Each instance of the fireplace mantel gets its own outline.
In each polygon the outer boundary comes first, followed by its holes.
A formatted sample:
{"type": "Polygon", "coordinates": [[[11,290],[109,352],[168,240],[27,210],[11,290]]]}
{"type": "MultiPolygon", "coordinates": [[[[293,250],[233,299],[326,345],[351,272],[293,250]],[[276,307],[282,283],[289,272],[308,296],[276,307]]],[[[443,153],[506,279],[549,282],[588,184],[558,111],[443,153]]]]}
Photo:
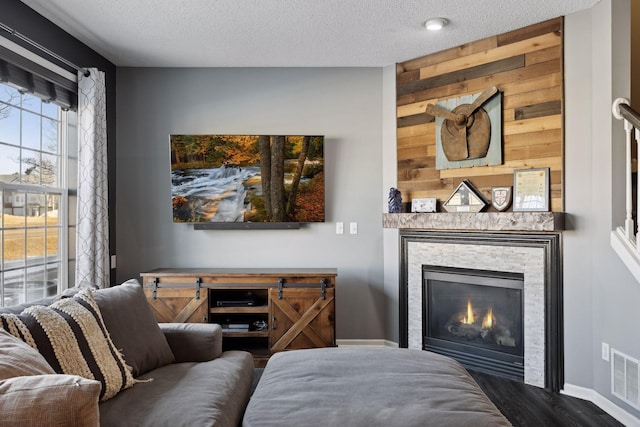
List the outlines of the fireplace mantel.
{"type": "Polygon", "coordinates": [[[489,231],[552,232],[564,230],[564,212],[487,212],[483,213],[411,213],[383,214],[383,228],[436,230],[475,231],[489,231]]]}

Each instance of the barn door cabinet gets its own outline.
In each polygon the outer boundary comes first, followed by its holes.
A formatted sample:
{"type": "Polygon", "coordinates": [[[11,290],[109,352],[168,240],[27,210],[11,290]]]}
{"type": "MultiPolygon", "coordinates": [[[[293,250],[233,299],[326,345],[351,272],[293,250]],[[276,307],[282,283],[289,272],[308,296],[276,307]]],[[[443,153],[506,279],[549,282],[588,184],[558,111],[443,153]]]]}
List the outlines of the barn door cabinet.
{"type": "Polygon", "coordinates": [[[141,274],[145,293],[157,322],[200,323],[219,323],[223,328],[223,350],[236,349],[252,352],[256,367],[264,366],[270,355],[276,352],[285,350],[335,346],[335,289],[336,269],[158,269],[141,274]]]}

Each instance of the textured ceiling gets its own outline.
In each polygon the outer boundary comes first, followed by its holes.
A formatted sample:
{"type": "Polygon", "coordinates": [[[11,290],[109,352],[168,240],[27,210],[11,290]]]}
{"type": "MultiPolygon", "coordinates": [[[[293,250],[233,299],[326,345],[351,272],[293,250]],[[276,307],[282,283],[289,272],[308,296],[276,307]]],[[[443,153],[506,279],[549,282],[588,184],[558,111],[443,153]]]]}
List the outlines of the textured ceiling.
{"type": "Polygon", "coordinates": [[[384,66],[411,59],[465,43],[592,7],[597,0],[276,0],[21,0],[26,4],[119,66],[158,67],[307,67],[384,66]],[[422,25],[431,17],[446,17],[451,23],[439,33],[427,32],[422,25]]]}

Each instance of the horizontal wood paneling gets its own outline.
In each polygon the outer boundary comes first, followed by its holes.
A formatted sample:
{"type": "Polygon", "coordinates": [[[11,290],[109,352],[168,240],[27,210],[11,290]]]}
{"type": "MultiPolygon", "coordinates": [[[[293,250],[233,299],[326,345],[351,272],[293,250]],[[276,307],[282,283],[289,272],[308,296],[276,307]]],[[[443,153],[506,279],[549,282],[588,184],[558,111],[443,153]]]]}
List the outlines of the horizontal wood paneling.
{"type": "Polygon", "coordinates": [[[397,86],[397,94],[402,95],[418,91],[426,90],[445,85],[453,84],[476,78],[490,75],[496,73],[523,67],[525,63],[525,59],[524,55],[517,56],[484,63],[480,65],[474,66],[459,70],[451,70],[451,67],[442,67],[450,70],[449,72],[438,74],[431,74],[436,71],[431,68],[438,65],[421,69],[420,80],[414,81],[397,86]],[[422,70],[426,70],[427,77],[422,77],[422,70]]]}
{"type": "Polygon", "coordinates": [[[524,54],[559,45],[561,41],[561,36],[556,33],[549,33],[537,37],[502,46],[496,48],[425,67],[420,69],[420,79],[424,79],[475,67],[500,61],[507,61],[516,58],[522,58],[524,54]]]}
{"type": "Polygon", "coordinates": [[[400,67],[403,71],[408,72],[415,71],[428,66],[477,53],[496,48],[498,45],[498,39],[495,35],[494,36],[468,44],[462,45],[436,53],[407,61],[401,64],[400,67]]]}
{"type": "Polygon", "coordinates": [[[491,187],[513,185],[513,171],[519,169],[549,167],[551,171],[551,210],[563,211],[563,112],[562,17],[503,34],[491,37],[402,63],[397,65],[397,131],[398,185],[405,201],[421,197],[436,197],[440,203],[446,200],[461,181],[468,178],[490,200],[491,187]],[[503,92],[502,154],[503,160],[501,165],[442,170],[435,170],[436,140],[435,118],[425,113],[426,104],[480,92],[494,85],[503,92]]]}

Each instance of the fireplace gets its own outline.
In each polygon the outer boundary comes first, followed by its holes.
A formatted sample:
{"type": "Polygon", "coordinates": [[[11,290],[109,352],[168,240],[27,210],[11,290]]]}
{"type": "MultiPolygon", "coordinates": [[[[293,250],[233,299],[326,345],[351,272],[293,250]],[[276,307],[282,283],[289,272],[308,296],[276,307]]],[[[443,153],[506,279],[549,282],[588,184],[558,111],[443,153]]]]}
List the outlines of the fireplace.
{"type": "Polygon", "coordinates": [[[422,269],[423,273],[423,349],[446,355],[456,359],[468,368],[520,381],[524,381],[524,307],[523,303],[524,277],[522,273],[500,272],[485,270],[423,265],[422,269]]]}
{"type": "Polygon", "coordinates": [[[528,384],[559,392],[563,384],[562,267],[561,252],[561,234],[553,232],[533,233],[400,230],[401,261],[399,298],[400,310],[400,327],[399,346],[414,349],[435,351],[454,357],[471,369],[489,371],[493,374],[516,379],[528,384]],[[483,325],[480,319],[486,317],[490,308],[496,327],[483,325]],[[424,267],[431,273],[448,275],[424,278],[424,267]],[[483,289],[485,279],[492,284],[493,290],[483,289]]]}

